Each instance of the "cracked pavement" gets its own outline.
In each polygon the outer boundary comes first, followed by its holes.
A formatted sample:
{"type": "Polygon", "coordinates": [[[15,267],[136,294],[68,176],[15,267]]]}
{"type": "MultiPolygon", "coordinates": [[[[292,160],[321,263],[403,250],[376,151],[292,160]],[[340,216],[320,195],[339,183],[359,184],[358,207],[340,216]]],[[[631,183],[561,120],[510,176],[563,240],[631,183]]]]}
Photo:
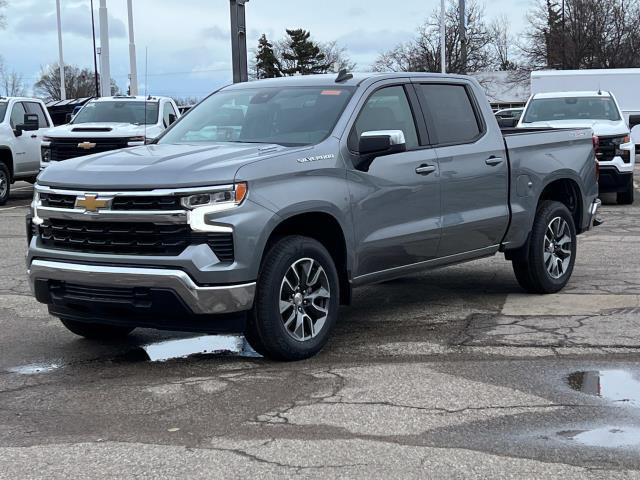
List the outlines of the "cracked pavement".
{"type": "Polygon", "coordinates": [[[25,273],[23,220],[32,189],[20,183],[8,205],[0,208],[0,435],[0,478],[225,478],[255,476],[261,478],[591,478],[614,479],[640,478],[640,447],[638,402],[612,394],[603,398],[570,388],[566,378],[574,372],[623,371],[640,381],[640,259],[636,246],[640,238],[640,205],[620,207],[606,197],[602,215],[607,223],[579,239],[577,264],[572,281],[564,292],[546,297],[523,295],[513,276],[510,265],[500,256],[362,289],[355,293],[354,306],[343,309],[331,342],[320,356],[305,362],[281,364],[242,354],[209,354],[162,362],[146,361],[140,346],[171,340],[192,338],[192,334],[138,330],[123,344],[92,342],[75,337],[31,297],[25,273]],[[597,438],[586,443],[580,439],[591,432],[597,438]],[[616,441],[626,432],[629,442],[616,441]]]}

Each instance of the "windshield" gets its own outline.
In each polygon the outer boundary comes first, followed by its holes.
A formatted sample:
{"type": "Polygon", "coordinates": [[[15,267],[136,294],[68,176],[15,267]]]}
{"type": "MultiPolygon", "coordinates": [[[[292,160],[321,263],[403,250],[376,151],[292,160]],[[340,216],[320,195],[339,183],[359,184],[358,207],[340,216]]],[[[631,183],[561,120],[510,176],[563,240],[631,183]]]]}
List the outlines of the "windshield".
{"type": "Polygon", "coordinates": [[[532,100],[523,119],[523,123],[542,122],[570,120],[600,120],[619,121],[621,118],[617,106],[611,97],[599,97],[576,97],[554,98],[542,98],[532,100]]]}
{"type": "Polygon", "coordinates": [[[0,102],[0,124],[4,119],[4,118],[7,108],[8,103],[6,102],[0,102]]]}
{"type": "Polygon", "coordinates": [[[281,88],[248,89],[221,91],[209,97],[193,109],[160,139],[159,143],[196,143],[219,142],[255,143],[269,143],[290,146],[298,146],[316,144],[328,137],[337,122],[353,92],[353,87],[285,87],[281,88]]]}
{"type": "Polygon", "coordinates": [[[158,117],[159,106],[158,102],[128,101],[102,101],[98,102],[91,102],[86,105],[80,110],[71,123],[78,124],[95,122],[100,123],[113,123],[148,124],[148,125],[157,123],[158,117]],[[146,123],[145,120],[145,102],[146,104],[146,123]]]}

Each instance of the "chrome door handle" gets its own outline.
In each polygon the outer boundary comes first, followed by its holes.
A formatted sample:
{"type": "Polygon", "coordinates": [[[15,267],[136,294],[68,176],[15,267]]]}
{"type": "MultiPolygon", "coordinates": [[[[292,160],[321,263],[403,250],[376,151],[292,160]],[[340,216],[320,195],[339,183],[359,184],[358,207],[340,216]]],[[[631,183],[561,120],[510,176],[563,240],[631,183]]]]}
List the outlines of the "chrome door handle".
{"type": "Polygon", "coordinates": [[[428,165],[424,164],[422,165],[421,165],[415,170],[417,174],[422,175],[427,175],[432,173],[436,171],[436,167],[432,165],[428,165]]]}
{"type": "Polygon", "coordinates": [[[38,138],[37,135],[31,135],[31,138],[34,139],[38,138]]]}
{"type": "Polygon", "coordinates": [[[485,162],[487,165],[492,166],[496,166],[504,162],[503,158],[499,157],[489,157],[485,162]]]}

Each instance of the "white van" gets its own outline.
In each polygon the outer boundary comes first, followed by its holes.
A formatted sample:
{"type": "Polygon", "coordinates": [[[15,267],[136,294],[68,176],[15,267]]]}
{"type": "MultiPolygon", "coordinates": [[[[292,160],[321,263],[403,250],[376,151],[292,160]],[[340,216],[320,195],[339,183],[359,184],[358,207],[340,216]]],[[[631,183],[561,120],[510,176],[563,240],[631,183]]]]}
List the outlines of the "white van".
{"type": "Polygon", "coordinates": [[[634,200],[634,191],[633,174],[635,166],[635,143],[631,141],[629,128],[614,96],[610,92],[598,91],[584,91],[582,92],[562,92],[534,94],[528,101],[523,114],[518,124],[519,128],[549,127],[554,128],[591,128],[598,139],[597,157],[600,167],[600,177],[599,184],[601,192],[616,192],[619,204],[631,204],[634,200]]]}

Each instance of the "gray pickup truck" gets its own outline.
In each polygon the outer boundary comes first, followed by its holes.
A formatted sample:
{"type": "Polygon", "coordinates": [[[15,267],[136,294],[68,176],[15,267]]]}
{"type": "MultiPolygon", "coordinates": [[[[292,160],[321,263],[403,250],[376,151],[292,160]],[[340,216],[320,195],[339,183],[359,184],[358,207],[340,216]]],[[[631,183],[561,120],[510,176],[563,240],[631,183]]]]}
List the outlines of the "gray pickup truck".
{"type": "Polygon", "coordinates": [[[200,103],[152,144],[70,160],[47,168],[38,179],[27,229],[29,237],[28,270],[35,297],[72,332],[88,338],[118,338],[139,327],[212,333],[243,332],[256,351],[272,359],[295,360],[309,357],[322,350],[336,322],[339,304],[349,304],[354,287],[502,253],[512,261],[516,277],[525,290],[535,293],[556,293],[568,283],[576,260],[576,235],[591,229],[599,206],[596,164],[591,130],[518,130],[502,133],[478,83],[469,77],[432,74],[342,74],[338,76],[314,76],[266,80],[224,87],[200,103]]]}

